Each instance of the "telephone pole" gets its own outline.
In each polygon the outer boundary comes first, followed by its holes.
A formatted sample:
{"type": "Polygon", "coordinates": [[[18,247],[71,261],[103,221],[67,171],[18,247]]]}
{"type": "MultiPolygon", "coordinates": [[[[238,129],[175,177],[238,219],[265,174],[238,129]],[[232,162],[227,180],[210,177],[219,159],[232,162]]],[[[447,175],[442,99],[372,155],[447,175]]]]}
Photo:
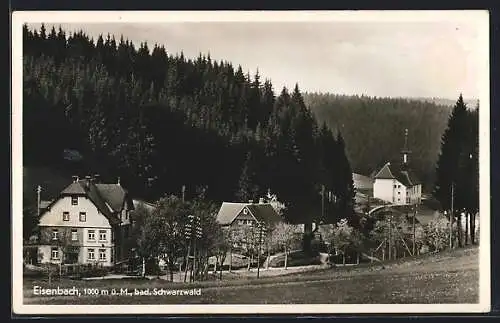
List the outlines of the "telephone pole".
{"type": "Polygon", "coordinates": [[[389,218],[389,222],[388,239],[388,243],[389,247],[388,254],[388,259],[391,260],[392,248],[392,239],[391,235],[392,227],[392,213],[390,213],[389,218]]]}
{"type": "Polygon", "coordinates": [[[416,220],[417,208],[417,204],[414,204],[414,211],[412,224],[413,228],[413,239],[412,252],[412,256],[415,256],[416,254],[416,223],[415,225],[416,220]]]}
{"type": "Polygon", "coordinates": [[[260,261],[261,251],[262,237],[264,228],[262,224],[260,223],[258,224],[259,236],[258,250],[257,263],[258,267],[257,268],[257,278],[259,278],[260,274],[260,261]]]}
{"type": "Polygon", "coordinates": [[[450,218],[449,237],[449,245],[450,249],[453,248],[453,237],[452,239],[453,233],[454,207],[454,184],[452,181],[451,186],[451,205],[450,218]]]}
{"type": "Polygon", "coordinates": [[[40,212],[41,196],[41,187],[39,184],[37,187],[37,218],[38,220],[40,217],[40,212]]]}
{"type": "Polygon", "coordinates": [[[194,216],[190,215],[188,217],[188,221],[185,226],[185,230],[184,232],[188,247],[187,252],[185,268],[184,282],[186,282],[187,278],[187,274],[189,266],[189,261],[191,248],[192,238],[191,240],[192,234],[193,221],[193,217],[194,216]]]}
{"type": "Polygon", "coordinates": [[[324,221],[324,197],[325,189],[325,185],[322,185],[321,196],[321,220],[324,221]]]}

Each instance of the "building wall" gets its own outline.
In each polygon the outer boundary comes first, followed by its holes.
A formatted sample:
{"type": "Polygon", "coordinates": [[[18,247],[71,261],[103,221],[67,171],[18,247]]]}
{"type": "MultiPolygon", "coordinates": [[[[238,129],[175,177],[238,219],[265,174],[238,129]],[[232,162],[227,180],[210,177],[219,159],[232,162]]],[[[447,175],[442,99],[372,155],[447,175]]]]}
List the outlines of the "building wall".
{"type": "Polygon", "coordinates": [[[52,205],[51,209],[43,214],[40,220],[40,243],[39,252],[42,262],[60,263],[63,256],[63,247],[67,245],[79,246],[78,262],[84,264],[97,261],[106,266],[112,265],[112,255],[114,247],[112,228],[108,220],[87,197],[78,196],[78,205],[72,205],[70,196],[62,198],[52,205]],[[58,260],[52,259],[52,248],[58,247],[60,256],[58,260]],[[99,262],[99,249],[105,250],[106,256],[105,260],[99,262]],[[95,260],[88,259],[88,249],[94,249],[95,260]],[[85,221],[80,221],[80,212],[86,212],[85,221]],[[53,239],[53,230],[58,230],[58,240],[53,239]],[[66,221],[63,217],[64,212],[69,212],[69,217],[66,221]],[[73,230],[76,230],[76,240],[73,240],[73,230]],[[93,240],[91,233],[93,232],[93,240]]]}
{"type": "Polygon", "coordinates": [[[51,206],[50,210],[49,210],[41,216],[39,226],[62,226],[79,227],[112,228],[108,220],[87,197],[78,196],[78,205],[71,205],[71,197],[67,196],[60,199],[51,206]],[[86,212],[86,221],[80,221],[80,212],[86,212]],[[64,222],[63,218],[63,212],[69,212],[69,220],[64,222]]]}
{"type": "Polygon", "coordinates": [[[395,201],[393,200],[394,194],[394,185],[398,182],[394,179],[376,179],[374,183],[373,191],[374,197],[382,200],[388,202],[392,203],[395,201]]]}

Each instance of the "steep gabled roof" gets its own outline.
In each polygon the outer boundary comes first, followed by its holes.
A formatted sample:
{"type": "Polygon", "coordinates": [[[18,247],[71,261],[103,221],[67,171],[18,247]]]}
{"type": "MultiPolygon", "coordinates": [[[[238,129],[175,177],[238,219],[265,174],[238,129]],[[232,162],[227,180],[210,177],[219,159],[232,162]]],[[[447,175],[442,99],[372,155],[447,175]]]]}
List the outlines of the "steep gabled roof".
{"type": "Polygon", "coordinates": [[[81,182],[82,181],[75,181],[66,187],[61,193],[61,195],[86,195],[86,192],[84,187],[81,182]]]}
{"type": "Polygon", "coordinates": [[[223,203],[217,215],[217,222],[223,225],[227,225],[232,223],[245,206],[255,218],[257,221],[266,223],[267,224],[274,224],[283,220],[281,218],[277,213],[272,206],[268,203],[252,204],[254,203],[239,203],[223,202],[223,203]]]}
{"type": "Polygon", "coordinates": [[[282,219],[270,204],[264,203],[266,204],[251,204],[247,205],[248,208],[252,214],[259,222],[263,222],[267,224],[274,224],[282,221],[282,219]]]}
{"type": "Polygon", "coordinates": [[[420,184],[420,182],[414,174],[410,170],[406,169],[407,170],[401,170],[397,172],[396,173],[396,179],[400,182],[407,187],[413,186],[419,184],[420,184]]]}
{"type": "MultiPolygon", "coordinates": [[[[78,180],[70,184],[64,189],[61,191],[60,196],[74,195],[85,196],[91,200],[98,210],[101,213],[109,220],[111,224],[116,224],[120,223],[120,219],[116,216],[115,212],[119,212],[123,209],[124,201],[128,196],[127,191],[117,184],[97,184],[83,180],[78,180]]],[[[50,204],[44,203],[45,208],[47,209],[60,199],[55,199],[50,204]]],[[[133,209],[133,205],[131,201],[131,206],[133,209]]]]}
{"type": "Polygon", "coordinates": [[[123,207],[127,192],[121,185],[117,184],[102,184],[98,183],[100,184],[95,184],[100,194],[115,212],[121,211],[123,207]]]}
{"type": "Polygon", "coordinates": [[[374,178],[377,179],[394,179],[395,177],[392,172],[390,168],[390,164],[388,161],[382,168],[375,176],[374,178]]]}
{"type": "Polygon", "coordinates": [[[245,203],[239,203],[223,202],[223,203],[218,213],[216,218],[217,222],[223,225],[231,224],[234,220],[236,217],[246,205],[245,203]]]}
{"type": "Polygon", "coordinates": [[[400,166],[396,165],[392,165],[392,164],[388,162],[382,168],[374,177],[376,179],[395,179],[397,180],[407,187],[410,187],[421,183],[412,171],[407,167],[400,166]]]}

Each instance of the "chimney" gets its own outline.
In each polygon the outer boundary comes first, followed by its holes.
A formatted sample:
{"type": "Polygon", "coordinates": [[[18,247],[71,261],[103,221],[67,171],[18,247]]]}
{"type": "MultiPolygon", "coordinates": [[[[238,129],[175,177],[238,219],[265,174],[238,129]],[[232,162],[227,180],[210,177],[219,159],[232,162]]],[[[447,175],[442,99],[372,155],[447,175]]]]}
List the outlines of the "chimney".
{"type": "Polygon", "coordinates": [[[74,183],[78,182],[79,178],[78,176],[74,175],[73,177],[72,175],[73,183],[74,183]]]}
{"type": "Polygon", "coordinates": [[[94,179],[95,183],[100,183],[100,175],[98,174],[94,174],[94,179]]]}
{"type": "Polygon", "coordinates": [[[91,176],[86,176],[85,179],[86,179],[85,184],[87,189],[89,189],[90,185],[90,184],[92,180],[91,176]]]}
{"type": "Polygon", "coordinates": [[[117,181],[117,185],[121,186],[120,185],[120,177],[118,177],[117,181]]]}
{"type": "Polygon", "coordinates": [[[265,202],[264,203],[264,198],[262,197],[260,198],[259,199],[259,204],[264,204],[265,202]]]}
{"type": "Polygon", "coordinates": [[[248,202],[249,204],[253,204],[253,200],[251,198],[248,202]]]}

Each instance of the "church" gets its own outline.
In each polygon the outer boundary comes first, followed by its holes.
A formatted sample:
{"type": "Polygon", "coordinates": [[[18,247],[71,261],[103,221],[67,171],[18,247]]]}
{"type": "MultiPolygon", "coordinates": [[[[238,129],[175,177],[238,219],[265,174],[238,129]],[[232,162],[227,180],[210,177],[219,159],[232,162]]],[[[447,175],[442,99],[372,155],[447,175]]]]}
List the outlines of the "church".
{"type": "Polygon", "coordinates": [[[408,131],[406,128],[405,133],[405,144],[402,153],[402,162],[398,165],[392,164],[388,162],[375,174],[373,188],[373,197],[387,202],[392,204],[403,205],[420,204],[422,194],[421,183],[410,169],[409,164],[408,156],[411,152],[408,148],[408,131]]]}

